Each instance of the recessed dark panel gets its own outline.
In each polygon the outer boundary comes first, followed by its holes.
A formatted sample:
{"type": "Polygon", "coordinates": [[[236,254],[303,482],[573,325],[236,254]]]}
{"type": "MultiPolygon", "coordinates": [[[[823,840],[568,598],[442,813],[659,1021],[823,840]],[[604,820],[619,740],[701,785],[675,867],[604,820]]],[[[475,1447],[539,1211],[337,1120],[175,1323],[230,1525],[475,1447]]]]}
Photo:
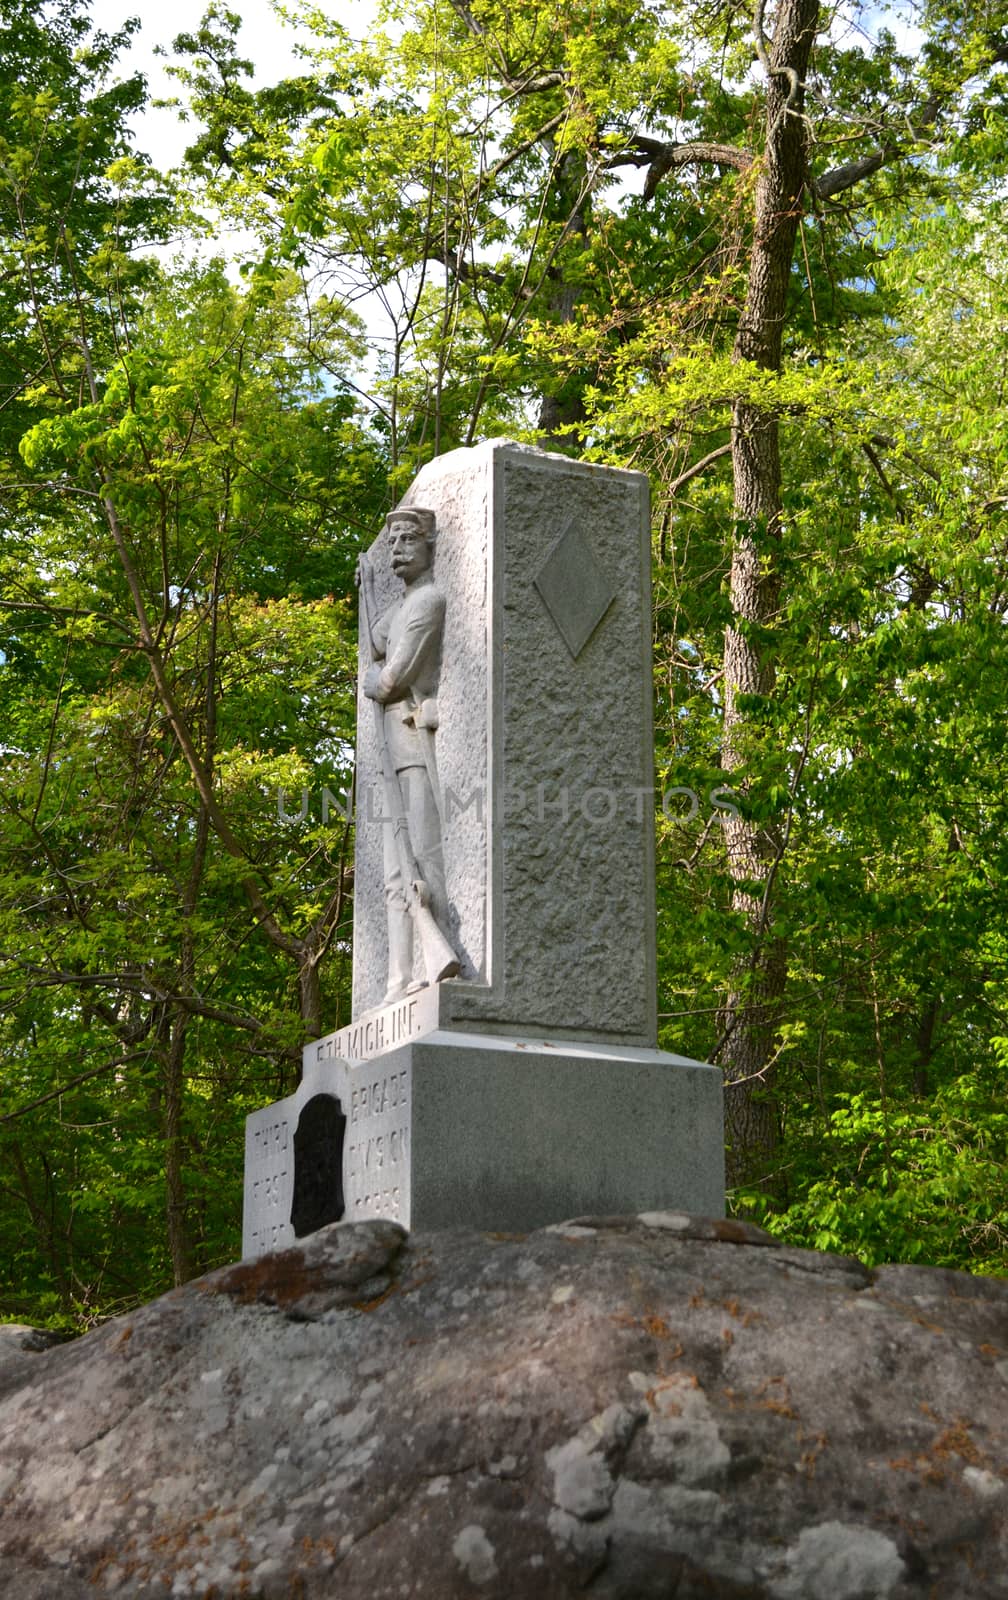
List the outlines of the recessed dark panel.
{"type": "Polygon", "coordinates": [[[300,1238],[342,1218],[345,1211],[343,1187],[343,1150],[346,1121],[340,1102],[334,1095],[320,1094],[307,1101],[303,1107],[294,1136],[294,1172],[291,1220],[295,1235],[300,1238]]]}

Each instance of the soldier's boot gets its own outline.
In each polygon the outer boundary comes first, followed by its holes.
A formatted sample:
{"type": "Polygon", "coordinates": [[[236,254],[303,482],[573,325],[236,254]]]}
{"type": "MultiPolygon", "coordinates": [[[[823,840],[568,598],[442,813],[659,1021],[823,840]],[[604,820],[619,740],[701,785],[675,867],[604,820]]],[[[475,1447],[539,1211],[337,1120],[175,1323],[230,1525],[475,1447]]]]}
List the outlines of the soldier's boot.
{"type": "Polygon", "coordinates": [[[387,919],[389,952],[387,990],[381,1004],[388,1005],[404,997],[410,989],[413,977],[413,929],[412,920],[400,887],[391,885],[387,895],[387,919]]]}

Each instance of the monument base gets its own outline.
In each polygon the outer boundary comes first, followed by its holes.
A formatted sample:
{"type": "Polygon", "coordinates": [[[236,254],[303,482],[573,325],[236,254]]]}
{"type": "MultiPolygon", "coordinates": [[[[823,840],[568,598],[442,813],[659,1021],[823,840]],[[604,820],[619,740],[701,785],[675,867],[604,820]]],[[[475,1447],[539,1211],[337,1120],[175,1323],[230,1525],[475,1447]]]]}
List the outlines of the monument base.
{"type": "Polygon", "coordinates": [[[283,1248],[327,1221],[387,1217],[411,1229],[464,1227],[523,1232],[580,1214],[613,1214],[669,1209],[720,1217],[724,1212],[722,1074],[714,1067],[655,1050],[565,1041],[527,1040],[436,1030],[365,1061],[309,1060],[298,1092],[247,1118],[243,1255],[283,1248]]]}

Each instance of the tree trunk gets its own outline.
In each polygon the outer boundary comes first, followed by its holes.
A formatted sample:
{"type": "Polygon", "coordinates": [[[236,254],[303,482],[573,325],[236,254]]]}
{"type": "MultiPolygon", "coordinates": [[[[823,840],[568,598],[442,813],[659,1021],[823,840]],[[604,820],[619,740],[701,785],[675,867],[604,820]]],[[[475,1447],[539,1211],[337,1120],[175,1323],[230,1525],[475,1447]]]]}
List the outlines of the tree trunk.
{"type": "MultiPolygon", "coordinates": [[[[46,1170],[46,1186],[48,1190],[48,1204],[43,1204],[36,1192],[30,1176],[28,1163],[19,1140],[12,1138],[6,1145],[16,1172],[22,1198],[28,1211],[38,1242],[40,1252],[47,1258],[54,1281],[58,1288],[63,1309],[72,1310],[74,1301],[73,1286],[62,1239],[58,1239],[55,1223],[55,1200],[50,1173],[46,1170]]],[[[10,1192],[16,1196],[18,1191],[12,1187],[10,1192]]]]}
{"type": "MultiPolygon", "coordinates": [[[[548,390],[542,390],[536,427],[541,448],[578,452],[581,446],[581,436],[579,428],[585,420],[584,391],[593,374],[585,370],[567,374],[548,390]]],[[[588,244],[592,200],[586,160],[581,152],[568,150],[556,160],[554,189],[551,194],[549,211],[554,221],[562,225],[566,236],[576,235],[583,247],[588,244]]],[[[552,267],[541,292],[548,315],[560,325],[578,321],[584,291],[565,279],[562,265],[552,267]]],[[[551,134],[543,143],[552,153],[555,149],[555,139],[551,134]]]]}
{"type": "MultiPolygon", "coordinates": [[[[164,1125],[167,1235],[175,1287],[188,1281],[194,1274],[194,1255],[183,1172],[186,1033],[189,1021],[189,1012],[181,1005],[173,1007],[164,1065],[164,1125]]],[[[203,882],[210,828],[208,808],[200,804],[196,827],[193,856],[181,906],[182,926],[178,981],[181,993],[191,993],[196,971],[196,952],[192,922],[198,905],[203,882]]],[[[215,711],[211,708],[208,718],[208,746],[212,752],[215,711]]],[[[210,672],[210,695],[214,690],[214,673],[210,672]]]]}
{"type": "Polygon", "coordinates": [[[928,1096],[930,1087],[930,1071],[934,1050],[934,1039],[940,1008],[938,998],[933,998],[925,1003],[916,1034],[916,1054],[913,1071],[913,1093],[916,1099],[922,1100],[928,1096]]]}
{"type": "Polygon", "coordinates": [[[301,954],[298,974],[300,1013],[305,1030],[306,1039],[318,1038],[323,1032],[322,1019],[322,1000],[318,964],[309,946],[301,954]]]}
{"type": "Polygon", "coordinates": [[[174,1285],[178,1287],[194,1276],[194,1261],[183,1172],[184,1126],[183,1120],[185,1043],[188,1020],[186,1013],[180,1008],[176,1010],[167,1050],[164,1075],[164,1125],[167,1233],[174,1285]]]}
{"type": "MultiPolygon", "coordinates": [[[[777,830],[725,813],[724,833],[734,909],[746,919],[750,933],[750,955],[737,970],[720,1019],[720,1058],[725,1077],[729,1183],[762,1176],[770,1166],[776,1141],[777,1119],[772,1100],[772,1056],[775,1012],[786,978],[786,953],[773,932],[773,875],[782,845],[777,830]]],[[[770,371],[779,371],[790,275],[807,171],[805,125],[803,121],[804,79],[816,30],[819,0],[784,0],[776,14],[773,41],[759,48],[767,73],[767,143],[756,189],[747,296],[735,342],[734,357],[770,371]]],[[[725,635],[722,761],[728,773],[744,768],[752,755],[752,734],[740,696],[771,693],[775,678],[774,657],[764,633],[777,616],[780,584],[778,556],[782,505],[778,418],[774,414],[741,400],[734,408],[732,446],[735,524],[730,587],[733,617],[725,635]]]]}

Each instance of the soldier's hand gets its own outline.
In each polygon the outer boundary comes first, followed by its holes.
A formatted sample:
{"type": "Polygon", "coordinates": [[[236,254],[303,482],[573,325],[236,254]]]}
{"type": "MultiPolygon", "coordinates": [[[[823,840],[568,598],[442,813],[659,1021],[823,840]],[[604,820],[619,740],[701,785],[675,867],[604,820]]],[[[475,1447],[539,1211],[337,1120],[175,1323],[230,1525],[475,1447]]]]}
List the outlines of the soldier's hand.
{"type": "Polygon", "coordinates": [[[365,696],[374,700],[380,700],[378,688],[379,680],[382,668],[377,665],[372,665],[365,672],[363,683],[363,689],[365,696]]]}

